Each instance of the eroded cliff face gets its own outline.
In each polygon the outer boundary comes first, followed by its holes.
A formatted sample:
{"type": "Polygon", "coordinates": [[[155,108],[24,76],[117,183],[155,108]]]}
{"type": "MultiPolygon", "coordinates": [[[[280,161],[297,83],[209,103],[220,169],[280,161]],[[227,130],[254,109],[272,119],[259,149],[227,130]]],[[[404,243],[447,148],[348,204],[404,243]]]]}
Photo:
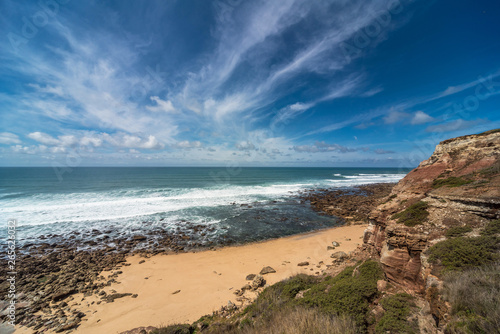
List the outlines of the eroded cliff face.
{"type": "Polygon", "coordinates": [[[380,261],[389,280],[409,291],[424,293],[429,285],[428,280],[434,276],[430,275],[433,268],[426,262],[425,249],[442,239],[447,228],[465,223],[479,227],[485,224],[488,220],[500,218],[500,130],[494,130],[482,134],[465,136],[444,141],[439,144],[430,158],[424,161],[397,184],[385,202],[372,211],[370,218],[372,223],[365,233],[364,239],[365,247],[380,257],[380,261]],[[404,211],[419,201],[426,202],[428,215],[421,223],[414,226],[406,226],[398,222],[394,214],[404,211]]]}

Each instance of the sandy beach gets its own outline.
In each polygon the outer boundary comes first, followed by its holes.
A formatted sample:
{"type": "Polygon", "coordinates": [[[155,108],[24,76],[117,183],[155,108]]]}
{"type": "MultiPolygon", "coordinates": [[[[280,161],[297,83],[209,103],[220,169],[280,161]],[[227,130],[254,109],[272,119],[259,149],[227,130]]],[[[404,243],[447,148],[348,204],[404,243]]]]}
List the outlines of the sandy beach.
{"type": "MultiPolygon", "coordinates": [[[[136,298],[129,296],[117,299],[111,303],[103,302],[97,305],[100,298],[95,295],[83,298],[82,294],[74,295],[65,302],[86,314],[76,332],[81,333],[117,333],[143,326],[154,326],[192,322],[219,309],[230,301],[239,306],[241,302],[233,292],[246,284],[246,275],[251,274],[258,274],[263,267],[270,266],[277,272],[263,275],[269,285],[299,273],[318,275],[333,262],[329,255],[336,251],[352,252],[362,241],[363,232],[368,225],[358,225],[344,226],[240,246],[226,247],[215,250],[171,255],[159,255],[148,258],[132,256],[126,260],[132,265],[123,267],[116,283],[104,289],[108,294],[113,292],[138,294],[136,298]],[[341,245],[333,251],[326,248],[335,240],[341,245]],[[297,263],[308,261],[308,266],[298,266],[297,263]]],[[[254,299],[257,293],[248,291],[243,296],[249,299],[254,299]]],[[[20,327],[15,333],[30,333],[30,331],[20,327]]],[[[103,277],[107,277],[114,272],[102,272],[103,277]]]]}

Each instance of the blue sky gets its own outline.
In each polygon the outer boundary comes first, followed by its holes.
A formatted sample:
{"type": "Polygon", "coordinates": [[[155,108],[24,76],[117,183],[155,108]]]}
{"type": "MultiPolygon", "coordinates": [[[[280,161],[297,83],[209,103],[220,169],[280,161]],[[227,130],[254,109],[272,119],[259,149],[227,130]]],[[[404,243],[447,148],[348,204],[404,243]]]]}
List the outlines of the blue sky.
{"type": "Polygon", "coordinates": [[[0,114],[0,156],[2,166],[224,166],[228,164],[247,166],[320,166],[413,167],[430,155],[438,142],[445,139],[500,127],[499,105],[500,99],[500,3],[496,1],[351,0],[325,1],[293,0],[259,1],[228,0],[202,1],[84,1],[66,0],[16,1],[3,0],[0,4],[0,114]]]}

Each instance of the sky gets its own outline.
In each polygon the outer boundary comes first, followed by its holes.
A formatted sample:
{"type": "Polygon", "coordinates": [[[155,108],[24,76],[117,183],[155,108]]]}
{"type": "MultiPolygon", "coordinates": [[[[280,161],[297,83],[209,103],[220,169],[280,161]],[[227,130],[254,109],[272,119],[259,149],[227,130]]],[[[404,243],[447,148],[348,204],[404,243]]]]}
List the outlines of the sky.
{"type": "Polygon", "coordinates": [[[87,166],[297,166],[340,167],[414,167],[431,155],[436,145],[444,139],[500,128],[500,1],[360,0],[252,0],[86,1],[64,0],[17,1],[3,0],[0,4],[0,165],[69,167],[87,166]]]}

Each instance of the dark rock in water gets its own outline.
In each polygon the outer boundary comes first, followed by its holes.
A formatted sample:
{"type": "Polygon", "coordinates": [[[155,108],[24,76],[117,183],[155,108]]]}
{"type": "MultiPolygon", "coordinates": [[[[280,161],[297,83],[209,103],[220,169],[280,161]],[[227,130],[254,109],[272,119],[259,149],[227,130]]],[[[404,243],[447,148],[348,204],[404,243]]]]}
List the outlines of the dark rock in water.
{"type": "Polygon", "coordinates": [[[136,241],[142,241],[147,239],[146,236],[138,235],[134,235],[132,239],[136,241]]]}
{"type": "Polygon", "coordinates": [[[246,276],[246,280],[253,280],[254,279],[256,275],[254,274],[250,274],[246,276]]]}
{"type": "Polygon", "coordinates": [[[263,275],[271,273],[276,273],[276,269],[275,271],[272,267],[269,266],[264,267],[260,272],[260,275],[263,275]]]}
{"type": "Polygon", "coordinates": [[[308,266],[309,264],[309,262],[307,261],[303,261],[305,262],[301,262],[296,265],[298,266],[308,266]]]}

